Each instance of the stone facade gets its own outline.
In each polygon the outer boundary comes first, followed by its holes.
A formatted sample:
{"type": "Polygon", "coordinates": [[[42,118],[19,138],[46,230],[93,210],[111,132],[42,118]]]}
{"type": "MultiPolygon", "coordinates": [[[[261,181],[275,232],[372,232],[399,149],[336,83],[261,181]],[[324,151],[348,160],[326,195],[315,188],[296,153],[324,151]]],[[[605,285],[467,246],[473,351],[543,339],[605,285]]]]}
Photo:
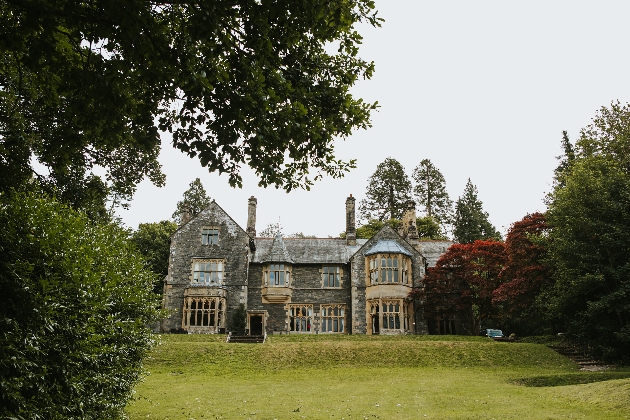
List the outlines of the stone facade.
{"type": "Polygon", "coordinates": [[[422,287],[426,268],[432,265],[451,243],[447,241],[418,241],[414,206],[410,205],[404,217],[403,227],[397,231],[386,226],[370,239],[356,239],[354,197],[346,199],[346,238],[283,238],[280,234],[274,238],[257,238],[255,225],[257,200],[253,197],[249,198],[247,223],[245,231],[214,201],[200,214],[184,223],[172,236],[168,275],[165,279],[163,305],[171,314],[161,324],[161,332],[220,333],[231,330],[231,317],[241,303],[247,311],[246,331],[254,336],[265,333],[402,334],[425,334],[429,331],[420,306],[406,298],[412,287],[422,287]]]}

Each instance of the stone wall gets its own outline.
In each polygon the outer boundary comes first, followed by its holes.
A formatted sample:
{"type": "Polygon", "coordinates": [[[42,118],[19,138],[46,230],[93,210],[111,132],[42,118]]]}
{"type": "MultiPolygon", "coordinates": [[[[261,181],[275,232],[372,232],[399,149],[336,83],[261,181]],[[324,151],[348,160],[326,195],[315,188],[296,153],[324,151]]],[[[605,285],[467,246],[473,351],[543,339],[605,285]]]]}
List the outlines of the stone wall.
{"type": "MultiPolygon", "coordinates": [[[[266,329],[267,333],[288,331],[288,304],[312,304],[314,312],[318,315],[314,317],[314,326],[318,327],[312,331],[319,331],[319,317],[321,304],[346,304],[346,327],[350,321],[351,303],[349,269],[349,264],[341,265],[341,279],[340,288],[323,288],[321,270],[324,265],[320,264],[295,264],[291,266],[291,298],[285,303],[263,303],[262,294],[262,284],[264,264],[252,263],[249,270],[248,310],[267,310],[266,329]]],[[[347,326],[345,332],[349,332],[347,326]]]]}
{"type": "Polygon", "coordinates": [[[232,312],[242,303],[246,304],[249,236],[213,201],[210,206],[199,215],[180,227],[172,236],[168,275],[165,280],[163,306],[170,311],[169,317],[162,322],[161,331],[166,332],[182,328],[182,312],[185,290],[191,286],[193,271],[193,259],[223,259],[225,263],[223,285],[218,287],[224,288],[227,300],[226,317],[226,327],[229,327],[232,312]],[[218,244],[208,245],[202,245],[202,229],[211,227],[218,228],[219,232],[218,244]]]}
{"type": "MultiPolygon", "coordinates": [[[[371,249],[379,240],[394,240],[403,246],[406,250],[412,254],[412,265],[413,287],[422,287],[425,273],[424,262],[421,254],[408,243],[400,238],[399,234],[392,229],[386,226],[363,245],[359,251],[355,254],[351,260],[352,272],[352,280],[351,281],[353,306],[352,311],[352,327],[354,333],[363,334],[368,333],[366,306],[366,271],[367,273],[365,253],[371,249]]],[[[413,325],[412,331],[418,334],[427,334],[427,329],[426,322],[422,317],[421,308],[414,308],[413,325]]]]}

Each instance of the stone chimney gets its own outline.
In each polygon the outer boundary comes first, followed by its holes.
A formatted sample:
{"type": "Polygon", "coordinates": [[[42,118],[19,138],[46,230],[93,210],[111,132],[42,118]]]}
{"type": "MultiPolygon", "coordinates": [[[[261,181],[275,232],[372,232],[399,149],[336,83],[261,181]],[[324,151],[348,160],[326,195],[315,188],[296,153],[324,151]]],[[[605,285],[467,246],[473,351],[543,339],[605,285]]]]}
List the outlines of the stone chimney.
{"type": "Polygon", "coordinates": [[[246,233],[252,238],[256,237],[256,227],[255,229],[256,221],[256,217],[257,199],[252,195],[248,200],[248,211],[247,224],[246,233]]]}
{"type": "Polygon", "coordinates": [[[346,200],[346,240],[348,246],[356,246],[356,238],[355,215],[355,199],[351,194],[346,200]]]}
{"type": "Polygon", "coordinates": [[[188,204],[183,207],[182,213],[181,211],[180,216],[180,226],[182,226],[189,222],[192,218],[188,204]]]}
{"type": "Polygon", "coordinates": [[[416,222],[416,215],[415,202],[411,201],[407,201],[407,207],[403,215],[401,226],[402,233],[401,234],[412,246],[416,247],[418,246],[419,238],[416,222]]]}

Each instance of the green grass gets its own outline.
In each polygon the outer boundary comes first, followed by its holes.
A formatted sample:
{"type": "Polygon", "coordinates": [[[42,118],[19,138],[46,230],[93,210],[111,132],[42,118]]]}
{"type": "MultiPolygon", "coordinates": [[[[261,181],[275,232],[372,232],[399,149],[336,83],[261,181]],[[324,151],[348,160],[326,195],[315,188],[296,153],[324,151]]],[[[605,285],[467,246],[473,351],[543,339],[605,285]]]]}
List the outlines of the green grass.
{"type": "Polygon", "coordinates": [[[145,381],[137,387],[136,399],[127,409],[130,419],[342,419],[492,419],[558,419],[562,418],[611,419],[630,418],[630,372],[579,372],[575,364],[542,345],[526,343],[499,343],[480,337],[409,336],[401,337],[274,335],[263,345],[225,344],[223,336],[187,335],[165,335],[146,367],[149,373],[145,381]]]}

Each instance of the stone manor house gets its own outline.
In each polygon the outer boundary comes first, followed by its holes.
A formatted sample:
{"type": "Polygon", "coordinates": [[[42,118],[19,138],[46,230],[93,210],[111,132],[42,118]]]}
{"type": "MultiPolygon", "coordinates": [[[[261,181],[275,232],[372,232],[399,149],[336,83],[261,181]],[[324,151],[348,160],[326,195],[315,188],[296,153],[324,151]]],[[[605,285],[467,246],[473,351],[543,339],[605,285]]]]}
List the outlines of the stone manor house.
{"type": "Polygon", "coordinates": [[[356,238],[355,219],[355,199],[350,195],[345,202],[346,238],[283,238],[280,234],[273,238],[256,237],[256,197],[249,198],[246,230],[242,228],[214,201],[195,218],[184,217],[183,223],[172,236],[168,274],[164,281],[163,305],[172,314],[159,325],[161,332],[222,333],[231,329],[231,318],[241,303],[247,309],[246,333],[253,335],[291,333],[324,334],[419,334],[442,332],[445,320],[425,320],[420,306],[407,298],[412,287],[421,287],[426,269],[432,266],[453,242],[446,241],[418,241],[415,204],[409,203],[398,232],[386,225],[369,240],[356,238]]]}

